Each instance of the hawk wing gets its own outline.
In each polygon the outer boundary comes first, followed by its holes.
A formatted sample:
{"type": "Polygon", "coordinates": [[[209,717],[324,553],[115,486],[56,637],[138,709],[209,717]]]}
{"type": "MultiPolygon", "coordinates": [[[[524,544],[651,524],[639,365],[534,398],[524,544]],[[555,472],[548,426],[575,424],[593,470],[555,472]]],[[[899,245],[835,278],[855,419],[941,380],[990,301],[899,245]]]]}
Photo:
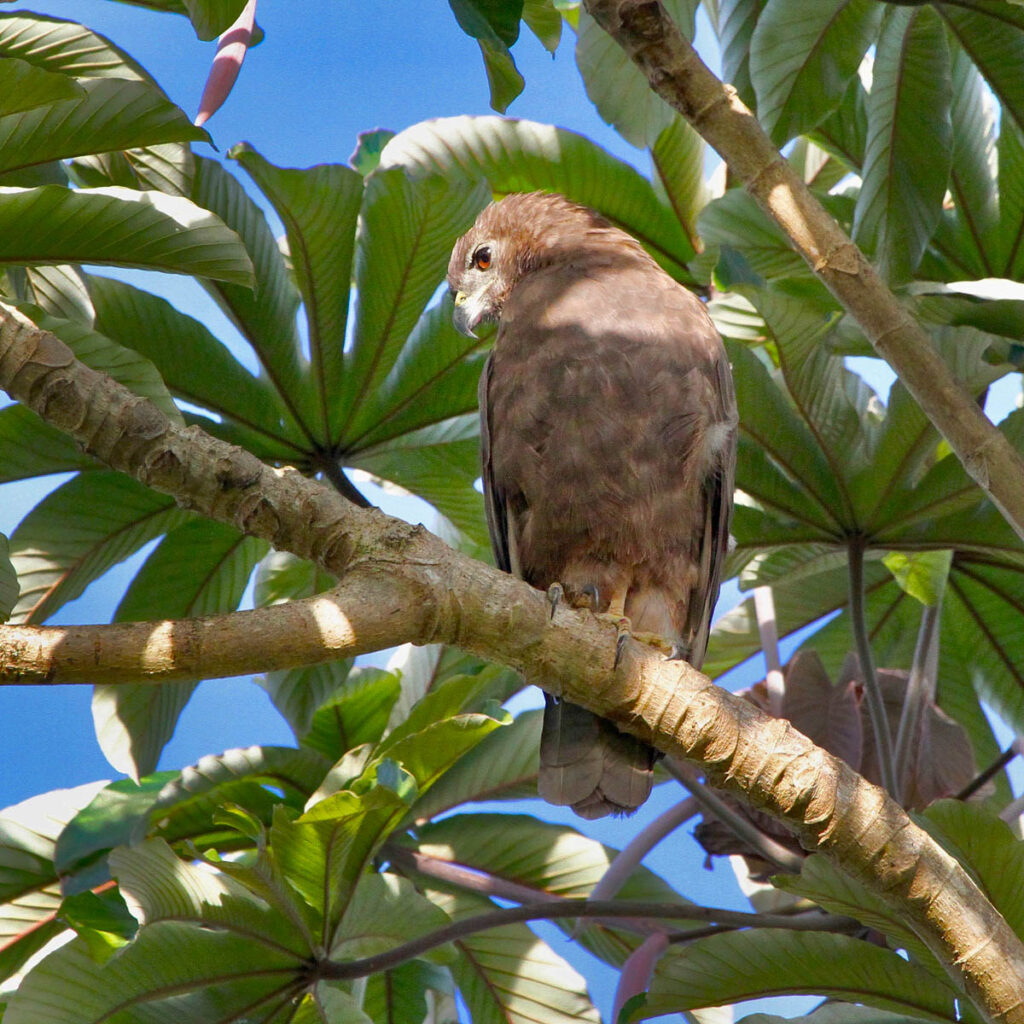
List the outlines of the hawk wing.
{"type": "Polygon", "coordinates": [[[510,551],[507,506],[502,494],[496,491],[491,456],[490,429],[488,397],[492,368],[492,356],[488,356],[482,371],[478,387],[478,397],[480,420],[480,442],[483,490],[486,517],[492,550],[497,568],[505,572],[513,573],[510,551]]]}

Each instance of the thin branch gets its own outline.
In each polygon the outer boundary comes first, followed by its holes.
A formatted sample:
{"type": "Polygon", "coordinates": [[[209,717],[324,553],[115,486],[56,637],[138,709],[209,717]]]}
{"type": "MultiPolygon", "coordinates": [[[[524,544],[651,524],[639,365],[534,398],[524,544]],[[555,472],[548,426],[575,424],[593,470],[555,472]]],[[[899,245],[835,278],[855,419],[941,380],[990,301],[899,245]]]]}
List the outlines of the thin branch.
{"type": "Polygon", "coordinates": [[[880,687],[875,671],[865,612],[864,567],[864,545],[862,537],[854,536],[849,539],[848,551],[849,569],[849,607],[852,630],[864,683],[864,691],[878,755],[880,772],[883,786],[895,799],[899,799],[899,789],[896,775],[891,733],[880,687]]]}
{"type": "Polygon", "coordinates": [[[760,586],[754,589],[754,605],[761,645],[766,664],[766,684],[769,701],[768,711],[775,717],[783,717],[783,703],[785,692],[785,682],[781,667],[778,639],[778,630],[772,588],[768,586],[760,586]]]}
{"type": "Polygon", "coordinates": [[[731,808],[723,799],[706,786],[694,780],[684,766],[676,764],[669,759],[665,763],[666,770],[676,778],[690,793],[703,809],[718,819],[738,837],[749,845],[762,858],[787,873],[800,873],[804,858],[765,834],[750,820],[731,808]]]}
{"type": "Polygon", "coordinates": [[[938,655],[939,626],[941,615],[941,599],[936,604],[923,607],[913,661],[904,696],[904,701],[895,743],[895,774],[900,783],[900,792],[894,795],[902,802],[905,795],[902,789],[903,781],[911,778],[920,740],[922,723],[934,702],[938,655]]]}
{"type": "Polygon", "coordinates": [[[841,304],[857,320],[879,355],[886,359],[972,476],[998,507],[1020,537],[1024,538],[1024,462],[1006,437],[992,425],[935,350],[928,337],[765,134],[732,86],[725,85],[708,69],[657,0],[583,0],[587,10],[641,68],[655,92],[681,113],[718,153],[759,204],[778,222],[796,248],[841,304]]]}
{"type": "Polygon", "coordinates": [[[642,901],[598,901],[583,899],[564,899],[554,904],[544,901],[497,910],[461,920],[377,955],[346,962],[326,961],[313,969],[318,979],[351,979],[379,973],[449,942],[457,941],[473,934],[514,923],[565,918],[644,918],[662,920],[686,920],[705,921],[736,927],[754,927],[821,931],[846,930],[852,919],[817,912],[807,915],[761,914],[687,905],[676,905],[642,901]]]}
{"type": "Polygon", "coordinates": [[[1020,743],[1016,739],[1008,748],[957,793],[954,795],[953,799],[960,800],[967,800],[979,790],[997,774],[1002,770],[1020,753],[1020,743]]]}
{"type": "Polygon", "coordinates": [[[697,799],[691,796],[680,801],[665,811],[646,826],[617,854],[591,893],[591,899],[608,899],[613,898],[651,850],[666,837],[695,815],[699,809],[697,799]]]}

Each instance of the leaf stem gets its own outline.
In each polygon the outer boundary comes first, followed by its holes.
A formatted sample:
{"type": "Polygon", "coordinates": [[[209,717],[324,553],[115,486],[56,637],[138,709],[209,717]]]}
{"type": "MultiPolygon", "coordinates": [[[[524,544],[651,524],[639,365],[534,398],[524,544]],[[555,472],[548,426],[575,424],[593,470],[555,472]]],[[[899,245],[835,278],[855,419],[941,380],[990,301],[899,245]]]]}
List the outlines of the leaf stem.
{"type": "Polygon", "coordinates": [[[988,766],[952,797],[957,800],[966,800],[974,794],[1000,771],[1008,765],[1020,752],[1019,741],[1015,741],[988,766]]]}
{"type": "Polygon", "coordinates": [[[803,856],[789,849],[767,835],[750,820],[731,808],[721,797],[709,788],[692,778],[686,767],[666,757],[665,764],[666,770],[676,778],[702,806],[704,810],[711,813],[756,851],[757,855],[786,872],[799,874],[804,860],[803,856]]]}
{"type": "Polygon", "coordinates": [[[478,932],[525,921],[589,917],[618,918],[651,918],[665,920],[695,920],[731,927],[756,927],[807,930],[838,930],[852,926],[852,919],[813,911],[807,914],[762,914],[688,905],[677,905],[643,901],[564,899],[556,902],[542,901],[496,910],[454,922],[442,928],[379,954],[346,962],[326,961],[313,968],[317,979],[351,979],[379,973],[449,942],[459,940],[478,932]]]}
{"type": "Polygon", "coordinates": [[[876,674],[870,643],[864,604],[864,537],[860,534],[850,535],[848,550],[849,582],[849,604],[853,636],[864,682],[865,696],[877,750],[881,777],[883,786],[895,799],[899,799],[892,740],[880,686],[876,674]]]}
{"type": "Polygon", "coordinates": [[[785,682],[781,667],[780,655],[778,643],[778,629],[772,588],[768,586],[760,586],[754,589],[754,605],[762,651],[766,664],[766,683],[769,701],[769,713],[778,718],[783,717],[783,703],[785,691],[785,682]]]}

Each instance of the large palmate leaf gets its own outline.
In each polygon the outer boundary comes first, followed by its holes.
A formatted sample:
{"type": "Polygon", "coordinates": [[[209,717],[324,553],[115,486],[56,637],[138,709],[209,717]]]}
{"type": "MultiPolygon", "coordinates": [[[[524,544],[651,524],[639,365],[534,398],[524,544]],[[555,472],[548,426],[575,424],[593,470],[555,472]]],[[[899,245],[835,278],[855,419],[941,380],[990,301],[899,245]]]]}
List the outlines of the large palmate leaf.
{"type": "Polygon", "coordinates": [[[486,201],[486,189],[480,182],[468,196],[463,183],[435,178],[415,180],[400,167],[376,170],[368,179],[356,246],[355,283],[357,294],[353,344],[345,356],[345,377],[342,392],[333,398],[344,411],[337,439],[345,446],[361,395],[374,393],[390,374],[408,338],[445,274],[453,240],[468,228],[486,201]]]}
{"type": "Polygon", "coordinates": [[[11,537],[12,560],[19,572],[22,593],[14,614],[18,621],[42,622],[69,600],[80,595],[87,585],[147,542],[178,525],[189,516],[170,499],[121,474],[113,472],[99,471],[76,476],[46,497],[25,518],[11,537]]]}
{"type": "Polygon", "coordinates": [[[768,0],[758,20],[750,41],[750,76],[757,95],[757,114],[768,133],[778,145],[814,127],[838,105],[875,35],[882,16],[882,7],[873,0],[768,0]]]}
{"type": "Polygon", "coordinates": [[[496,195],[541,190],[560,192],[572,200],[591,207],[637,238],[670,274],[685,283],[693,280],[685,265],[695,253],[679,222],[658,199],[650,183],[629,166],[582,136],[567,130],[533,122],[491,117],[454,117],[425,122],[401,133],[389,142],[381,156],[381,167],[401,166],[417,176],[443,175],[451,180],[486,180],[496,195]]]}
{"type": "MultiPolygon", "coordinates": [[[[241,534],[232,527],[198,518],[171,531],[143,564],[116,611],[117,621],[177,620],[230,611],[237,608],[254,567],[267,549],[267,543],[241,534]]],[[[136,779],[153,771],[162,750],[174,732],[180,714],[196,684],[182,681],[163,685],[124,683],[96,686],[93,698],[93,717],[98,741],[107,759],[118,770],[136,779]]]]}
{"type": "Polygon", "coordinates": [[[290,422],[286,405],[265,377],[254,377],[203,324],[175,308],[166,300],[121,281],[97,275],[88,276],[88,290],[96,311],[97,329],[109,337],[145,355],[155,364],[173,395],[218,417],[229,418],[251,452],[267,459],[294,459],[301,450],[296,443],[288,441],[285,424],[290,422]]]}
{"type": "Polygon", "coordinates": [[[252,267],[236,236],[223,222],[187,200],[154,192],[138,192],[117,187],[75,191],[53,185],[29,189],[0,187],[0,262],[21,264],[79,262],[155,269],[233,282],[241,290],[252,283],[252,267]]]}
{"type": "Polygon", "coordinates": [[[951,96],[950,54],[943,25],[932,7],[889,8],[884,19],[873,68],[873,85],[867,101],[868,138],[854,224],[854,240],[872,245],[882,274],[895,281],[909,279],[939,221],[952,158],[950,110],[951,96]]]}
{"type": "Polygon", "coordinates": [[[15,57],[8,56],[0,64],[0,118],[64,100],[81,98],[86,91],[76,82],[67,76],[51,72],[15,57]]]}

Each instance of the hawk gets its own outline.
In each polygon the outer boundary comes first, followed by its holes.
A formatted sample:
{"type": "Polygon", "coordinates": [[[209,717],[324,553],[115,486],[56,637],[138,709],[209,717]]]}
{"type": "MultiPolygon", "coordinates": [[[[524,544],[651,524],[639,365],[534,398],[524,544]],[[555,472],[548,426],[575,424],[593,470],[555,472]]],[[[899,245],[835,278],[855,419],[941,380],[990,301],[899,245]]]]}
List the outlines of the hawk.
{"type": "MultiPolygon", "coordinates": [[[[479,385],[483,486],[490,536],[497,566],[550,593],[553,611],[559,597],[616,619],[621,633],[659,641],[671,655],[701,666],[727,544],[732,505],[737,419],[731,374],[721,339],[701,301],[663,271],[636,240],[596,213],[553,193],[512,194],[488,206],[454,248],[447,272],[457,329],[471,335],[480,322],[497,321],[499,331],[479,385]]],[[[569,806],[586,819],[633,812],[650,793],[655,751],[590,712],[547,695],[540,752],[539,793],[550,803],[569,806]]]]}

